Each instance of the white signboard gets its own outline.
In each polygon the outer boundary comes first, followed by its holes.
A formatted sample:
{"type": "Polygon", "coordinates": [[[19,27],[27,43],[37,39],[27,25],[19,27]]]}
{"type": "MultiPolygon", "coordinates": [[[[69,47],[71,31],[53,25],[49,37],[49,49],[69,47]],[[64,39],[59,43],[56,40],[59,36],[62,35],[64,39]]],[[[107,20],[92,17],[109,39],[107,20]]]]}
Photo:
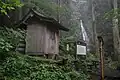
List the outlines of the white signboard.
{"type": "Polygon", "coordinates": [[[77,46],[77,55],[86,55],[86,46],[78,45],[77,46]]]}

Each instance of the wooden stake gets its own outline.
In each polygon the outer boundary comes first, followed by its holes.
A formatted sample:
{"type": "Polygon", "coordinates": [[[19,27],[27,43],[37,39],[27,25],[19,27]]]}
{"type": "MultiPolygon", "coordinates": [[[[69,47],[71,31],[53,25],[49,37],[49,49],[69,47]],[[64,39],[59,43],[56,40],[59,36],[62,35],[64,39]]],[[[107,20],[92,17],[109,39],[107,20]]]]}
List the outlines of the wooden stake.
{"type": "Polygon", "coordinates": [[[104,60],[103,47],[104,42],[102,37],[100,36],[98,36],[99,46],[100,59],[100,67],[101,71],[100,69],[101,73],[101,79],[99,80],[104,80],[104,60]]]}

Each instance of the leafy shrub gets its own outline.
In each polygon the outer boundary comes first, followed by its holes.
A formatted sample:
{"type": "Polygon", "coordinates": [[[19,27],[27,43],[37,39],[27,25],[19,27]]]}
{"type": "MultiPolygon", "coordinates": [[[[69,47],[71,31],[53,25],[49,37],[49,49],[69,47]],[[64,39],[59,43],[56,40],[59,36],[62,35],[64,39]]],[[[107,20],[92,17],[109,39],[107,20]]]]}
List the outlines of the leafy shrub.
{"type": "Polygon", "coordinates": [[[11,47],[12,49],[13,47],[10,43],[6,42],[3,38],[0,38],[0,51],[5,52],[10,51],[11,47]]]}
{"type": "Polygon", "coordinates": [[[11,50],[11,49],[15,50],[20,41],[20,40],[24,38],[24,31],[20,30],[21,29],[16,29],[4,27],[0,27],[0,38],[1,36],[0,43],[0,48],[2,52],[2,50],[6,52],[7,52],[11,50]]]}
{"type": "Polygon", "coordinates": [[[57,65],[56,63],[53,64],[52,62],[52,64],[44,62],[40,60],[38,60],[32,57],[26,56],[24,56],[20,54],[13,54],[12,56],[7,58],[3,64],[2,62],[2,65],[0,69],[1,69],[0,71],[6,80],[23,80],[21,79],[26,80],[87,80],[87,76],[83,73],[82,72],[80,73],[76,72],[73,68],[72,70],[69,66],[62,65],[64,66],[57,65]]]}
{"type": "Polygon", "coordinates": [[[20,40],[24,38],[24,31],[20,29],[16,29],[4,27],[0,27],[0,59],[3,58],[4,58],[6,52],[7,53],[11,51],[15,51],[17,46],[18,46],[18,45],[20,41],[20,40]]]}

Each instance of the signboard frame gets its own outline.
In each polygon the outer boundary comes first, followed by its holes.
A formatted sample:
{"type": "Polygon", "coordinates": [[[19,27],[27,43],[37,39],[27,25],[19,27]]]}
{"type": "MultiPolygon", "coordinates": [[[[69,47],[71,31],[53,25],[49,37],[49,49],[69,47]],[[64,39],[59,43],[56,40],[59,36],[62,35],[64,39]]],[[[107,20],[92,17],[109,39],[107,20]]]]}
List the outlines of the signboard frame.
{"type": "Polygon", "coordinates": [[[76,55],[80,55],[83,56],[81,55],[86,56],[87,54],[87,46],[85,42],[86,41],[77,41],[76,44],[76,55]],[[79,52],[78,48],[79,48],[83,49],[81,48],[85,49],[84,48],[86,49],[82,51],[86,51],[82,53],[77,53],[79,52]]]}

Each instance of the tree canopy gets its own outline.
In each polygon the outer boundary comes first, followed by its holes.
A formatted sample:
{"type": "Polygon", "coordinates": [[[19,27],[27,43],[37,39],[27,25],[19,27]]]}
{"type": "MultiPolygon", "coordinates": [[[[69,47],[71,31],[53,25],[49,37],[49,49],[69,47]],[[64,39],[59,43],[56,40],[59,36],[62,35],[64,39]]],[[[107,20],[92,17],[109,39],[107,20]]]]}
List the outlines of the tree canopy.
{"type": "Polygon", "coordinates": [[[9,10],[13,10],[17,7],[20,7],[24,5],[19,1],[21,0],[0,0],[0,13],[7,15],[7,14],[9,10]]]}

